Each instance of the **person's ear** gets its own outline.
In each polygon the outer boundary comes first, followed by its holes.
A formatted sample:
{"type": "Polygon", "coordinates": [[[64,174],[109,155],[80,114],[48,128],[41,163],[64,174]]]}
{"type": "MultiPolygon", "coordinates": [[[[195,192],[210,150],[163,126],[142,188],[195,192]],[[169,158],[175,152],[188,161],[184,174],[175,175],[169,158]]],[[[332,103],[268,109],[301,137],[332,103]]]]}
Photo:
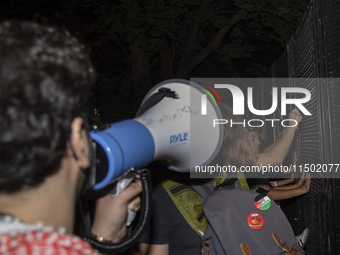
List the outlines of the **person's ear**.
{"type": "Polygon", "coordinates": [[[81,169],[87,169],[90,165],[89,155],[90,151],[89,144],[89,136],[87,131],[83,127],[84,120],[80,117],[75,117],[71,123],[70,145],[73,155],[74,156],[77,163],[81,169]]]}

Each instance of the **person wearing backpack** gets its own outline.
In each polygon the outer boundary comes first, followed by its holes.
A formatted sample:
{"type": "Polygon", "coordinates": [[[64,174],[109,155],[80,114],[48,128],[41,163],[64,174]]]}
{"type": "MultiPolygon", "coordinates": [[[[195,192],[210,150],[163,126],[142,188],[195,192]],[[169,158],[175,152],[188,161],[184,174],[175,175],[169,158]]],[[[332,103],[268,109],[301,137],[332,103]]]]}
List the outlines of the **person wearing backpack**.
{"type": "MultiPolygon", "coordinates": [[[[267,223],[266,235],[262,235],[263,231],[252,229],[247,222],[247,216],[258,210],[254,204],[254,192],[250,191],[242,173],[227,176],[223,175],[218,178],[208,180],[196,179],[190,179],[189,174],[168,171],[163,167],[158,167],[153,172],[155,184],[153,195],[153,214],[149,228],[139,241],[139,252],[143,255],[159,254],[163,255],[174,254],[242,254],[241,245],[245,239],[249,244],[249,248],[256,254],[266,248],[268,242],[271,241],[268,251],[270,255],[282,252],[271,235],[278,231],[280,237],[292,247],[294,243],[294,235],[287,220],[278,207],[272,206],[268,212],[263,212],[267,223]],[[253,235],[261,238],[258,244],[251,241],[253,235]],[[274,249],[276,253],[271,253],[274,249]]],[[[224,162],[235,166],[252,165],[258,160],[258,153],[254,147],[248,146],[251,142],[245,129],[241,126],[230,127],[225,124],[225,133],[223,146],[220,153],[225,155],[224,162]]],[[[222,110],[223,118],[232,118],[232,110],[225,106],[222,110]]]]}
{"type": "MultiPolygon", "coordinates": [[[[310,172],[300,179],[297,183],[288,185],[286,185],[292,182],[294,178],[272,182],[266,178],[255,178],[247,179],[248,184],[251,189],[261,194],[265,195],[274,200],[282,200],[291,198],[305,194],[309,192],[311,183],[310,172]]],[[[289,134],[287,137],[285,128],[277,140],[262,151],[260,152],[260,138],[259,133],[253,129],[248,129],[248,135],[252,142],[252,144],[260,153],[257,165],[262,164],[267,165],[269,161],[269,157],[273,154],[272,150],[275,150],[273,155],[280,155],[285,157],[288,152],[287,145],[291,146],[286,140],[290,141],[294,134],[294,129],[288,129],[289,134]]],[[[310,231],[307,227],[301,234],[296,237],[296,240],[302,249],[304,248],[309,236],[310,231]]],[[[295,119],[299,123],[302,117],[295,108],[290,114],[290,118],[295,119]]],[[[296,165],[297,159],[295,152],[293,163],[289,171],[292,172],[296,165]]],[[[276,160],[273,165],[278,165],[282,163],[281,160],[276,160]]],[[[293,124],[291,121],[290,123],[291,127],[293,124]]]]}
{"type": "MultiPolygon", "coordinates": [[[[202,207],[204,200],[194,189],[190,180],[189,173],[176,173],[165,169],[165,167],[159,167],[153,170],[154,182],[152,212],[151,224],[140,239],[139,251],[141,255],[151,254],[163,255],[174,254],[178,255],[197,254],[201,254],[201,244],[208,222],[204,214],[202,207]]],[[[220,152],[221,154],[225,154],[224,160],[228,162],[236,162],[241,165],[242,164],[252,165],[257,159],[257,153],[254,148],[247,146],[246,150],[242,150],[246,145],[250,143],[246,130],[240,125],[232,128],[225,124],[225,130],[224,143],[220,152]]],[[[207,184],[217,189],[235,187],[250,190],[242,173],[232,176],[221,175],[221,178],[209,179],[195,179],[201,184],[207,184]]],[[[232,117],[232,111],[228,106],[221,110],[228,117],[232,117]]]]}

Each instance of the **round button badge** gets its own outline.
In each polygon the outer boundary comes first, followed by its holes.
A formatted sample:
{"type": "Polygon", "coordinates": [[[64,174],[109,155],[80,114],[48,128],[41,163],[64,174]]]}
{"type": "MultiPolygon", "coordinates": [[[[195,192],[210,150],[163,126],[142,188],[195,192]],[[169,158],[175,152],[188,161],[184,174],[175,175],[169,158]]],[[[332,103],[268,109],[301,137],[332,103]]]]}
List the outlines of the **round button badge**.
{"type": "Polygon", "coordinates": [[[247,220],[250,227],[257,230],[262,228],[264,225],[264,218],[258,213],[253,213],[249,214],[249,215],[247,220]]]}
{"type": "Polygon", "coordinates": [[[255,197],[254,203],[257,209],[258,208],[260,210],[265,211],[263,210],[267,210],[269,209],[271,205],[271,201],[269,197],[264,195],[259,195],[255,197]]]}

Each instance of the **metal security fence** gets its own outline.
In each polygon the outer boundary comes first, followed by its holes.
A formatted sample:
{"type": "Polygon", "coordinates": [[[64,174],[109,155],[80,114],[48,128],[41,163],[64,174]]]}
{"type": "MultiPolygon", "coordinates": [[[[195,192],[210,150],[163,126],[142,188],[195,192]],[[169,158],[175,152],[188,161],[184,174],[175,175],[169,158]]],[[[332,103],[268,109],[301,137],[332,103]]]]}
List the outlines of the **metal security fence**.
{"type": "MultiPolygon", "coordinates": [[[[340,74],[340,21],[339,13],[340,9],[340,2],[335,0],[330,1],[325,1],[320,3],[323,10],[322,14],[323,14],[322,18],[324,21],[324,50],[326,58],[325,59],[325,77],[329,77],[332,78],[327,85],[328,106],[329,112],[329,129],[331,141],[329,155],[331,161],[335,163],[340,163],[340,84],[339,80],[340,74]]],[[[328,225],[329,227],[330,251],[334,254],[340,254],[340,179],[328,179],[327,182],[328,206],[327,210],[329,219],[328,225]]]]}
{"type": "MultiPolygon", "coordinates": [[[[306,88],[312,93],[312,99],[304,105],[313,115],[303,118],[294,140],[294,149],[298,151],[298,164],[340,164],[340,158],[340,28],[340,0],[312,0],[296,33],[287,44],[287,48],[283,55],[284,57],[274,63],[271,69],[271,77],[290,77],[289,86],[306,88]],[[278,70],[288,70],[282,73],[278,76],[278,70]]],[[[309,193],[294,200],[293,210],[289,210],[288,217],[292,224],[295,234],[300,234],[306,226],[311,229],[311,235],[306,248],[306,252],[311,255],[332,254],[340,254],[340,179],[331,178],[333,174],[319,173],[314,173],[311,189],[309,193]]],[[[277,138],[275,129],[273,139],[277,138]]]]}

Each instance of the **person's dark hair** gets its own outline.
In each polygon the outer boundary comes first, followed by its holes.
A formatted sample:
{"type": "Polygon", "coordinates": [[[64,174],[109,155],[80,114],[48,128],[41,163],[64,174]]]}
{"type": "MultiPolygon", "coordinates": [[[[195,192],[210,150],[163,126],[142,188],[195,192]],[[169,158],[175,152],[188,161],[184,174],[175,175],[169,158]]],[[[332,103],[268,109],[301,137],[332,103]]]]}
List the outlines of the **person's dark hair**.
{"type": "Polygon", "coordinates": [[[35,187],[44,181],[46,177],[56,172],[58,168],[69,137],[71,120],[77,115],[80,108],[88,99],[90,88],[97,77],[89,57],[84,50],[84,45],[81,44],[65,30],[30,22],[6,21],[0,24],[0,159],[0,192],[14,192],[26,187],[35,187]]]}
{"type": "Polygon", "coordinates": [[[225,105],[224,104],[221,108],[223,118],[228,120],[228,124],[224,124],[224,140],[222,148],[228,156],[230,163],[238,167],[243,166],[249,165],[253,165],[258,159],[258,153],[252,144],[252,143],[245,128],[241,124],[236,124],[231,127],[230,124],[230,120],[232,119],[234,123],[237,122],[242,122],[241,117],[233,115],[233,112],[231,108],[225,105]]]}

